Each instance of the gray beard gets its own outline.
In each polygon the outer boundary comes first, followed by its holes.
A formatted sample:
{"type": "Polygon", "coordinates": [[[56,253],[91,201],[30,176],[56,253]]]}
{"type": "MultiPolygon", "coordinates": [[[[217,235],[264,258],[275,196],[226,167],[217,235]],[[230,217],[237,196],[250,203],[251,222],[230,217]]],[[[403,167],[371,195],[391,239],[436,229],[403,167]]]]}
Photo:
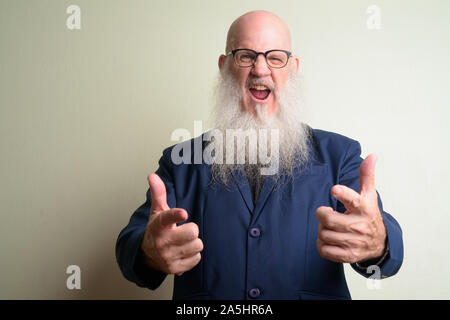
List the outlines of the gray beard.
{"type": "Polygon", "coordinates": [[[281,89],[276,87],[272,92],[277,99],[279,107],[275,114],[270,117],[267,116],[267,105],[256,105],[257,116],[241,110],[242,95],[239,87],[229,71],[228,64],[231,59],[227,59],[222,71],[219,75],[215,91],[215,104],[212,114],[212,118],[215,129],[223,133],[223,161],[216,161],[212,163],[212,174],[213,180],[229,185],[230,177],[237,172],[245,173],[249,181],[251,187],[256,188],[256,197],[263,180],[267,175],[262,171],[273,165],[274,161],[278,162],[277,171],[268,175],[278,181],[283,176],[291,178],[307,164],[309,159],[309,153],[307,144],[309,137],[308,127],[302,123],[300,82],[292,64],[289,78],[285,86],[281,89]],[[253,130],[257,133],[263,131],[267,132],[267,141],[261,140],[258,136],[256,149],[249,146],[249,140],[245,138],[245,143],[241,145],[235,145],[233,151],[235,155],[245,155],[245,163],[230,163],[226,161],[227,153],[226,147],[227,141],[225,133],[227,129],[240,129],[244,131],[253,130]],[[262,163],[257,151],[262,147],[267,148],[267,155],[273,155],[269,163],[262,163]],[[279,137],[274,141],[277,150],[273,149],[271,131],[277,130],[279,137]]]}

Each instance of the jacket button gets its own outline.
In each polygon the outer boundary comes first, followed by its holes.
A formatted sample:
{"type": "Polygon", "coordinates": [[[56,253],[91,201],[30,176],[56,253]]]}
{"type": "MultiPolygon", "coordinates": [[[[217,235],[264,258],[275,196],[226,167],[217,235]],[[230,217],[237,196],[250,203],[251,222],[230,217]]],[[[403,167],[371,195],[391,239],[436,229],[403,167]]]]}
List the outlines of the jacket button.
{"type": "Polygon", "coordinates": [[[250,231],[250,235],[255,238],[260,236],[261,232],[259,228],[252,228],[250,231]]]}
{"type": "Polygon", "coordinates": [[[254,288],[250,289],[248,293],[251,298],[256,298],[260,296],[260,290],[257,288],[254,288]]]}

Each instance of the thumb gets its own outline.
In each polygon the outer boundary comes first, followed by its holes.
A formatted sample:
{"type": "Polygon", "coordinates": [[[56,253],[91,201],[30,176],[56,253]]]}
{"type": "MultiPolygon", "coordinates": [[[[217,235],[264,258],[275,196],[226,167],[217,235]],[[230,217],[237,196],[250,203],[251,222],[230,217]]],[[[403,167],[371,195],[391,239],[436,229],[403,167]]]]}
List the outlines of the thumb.
{"type": "Polygon", "coordinates": [[[359,175],[360,179],[360,185],[361,193],[367,193],[375,190],[375,165],[377,160],[377,156],[373,154],[368,155],[365,160],[361,163],[359,175]]]}
{"type": "Polygon", "coordinates": [[[152,213],[155,211],[157,212],[169,210],[170,209],[167,203],[166,194],[166,189],[164,183],[158,175],[153,173],[148,176],[148,181],[150,189],[152,201],[151,211],[152,213]]]}

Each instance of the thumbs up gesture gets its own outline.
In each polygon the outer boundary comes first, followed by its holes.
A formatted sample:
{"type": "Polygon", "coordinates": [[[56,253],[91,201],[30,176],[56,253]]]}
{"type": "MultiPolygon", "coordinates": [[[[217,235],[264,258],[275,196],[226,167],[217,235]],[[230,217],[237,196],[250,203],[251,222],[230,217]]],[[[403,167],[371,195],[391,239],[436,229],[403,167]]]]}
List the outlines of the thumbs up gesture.
{"type": "Polygon", "coordinates": [[[386,231],[382,217],[378,206],[377,195],[375,187],[375,167],[376,159],[375,155],[369,155],[361,164],[359,173],[360,183],[360,193],[342,185],[336,185],[332,187],[331,194],[345,206],[346,210],[344,214],[339,213],[335,211],[330,207],[321,206],[316,211],[316,216],[319,222],[318,233],[317,246],[319,253],[322,257],[336,262],[349,263],[361,262],[379,257],[383,254],[386,236],[386,231]]]}
{"type": "Polygon", "coordinates": [[[200,252],[204,249],[202,240],[198,238],[199,232],[198,226],[192,222],[177,226],[177,223],[185,221],[188,217],[187,213],[184,209],[178,208],[169,208],[166,198],[166,191],[164,183],[157,174],[150,174],[148,177],[152,201],[150,216],[142,242],[141,247],[145,257],[146,264],[153,269],[162,271],[168,274],[175,274],[179,275],[191,269],[198,264],[201,258],[200,252]]]}

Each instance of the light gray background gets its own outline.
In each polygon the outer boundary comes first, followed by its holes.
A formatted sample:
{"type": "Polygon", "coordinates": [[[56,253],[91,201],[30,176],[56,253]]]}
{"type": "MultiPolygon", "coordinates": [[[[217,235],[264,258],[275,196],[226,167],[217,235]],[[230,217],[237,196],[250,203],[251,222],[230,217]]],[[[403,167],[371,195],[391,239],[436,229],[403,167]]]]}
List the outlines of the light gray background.
{"type": "Polygon", "coordinates": [[[448,204],[449,159],[450,37],[450,1],[395,1],[265,1],[173,1],[34,1],[0,0],[0,196],[0,299],[166,299],[171,297],[173,278],[169,277],[155,293],[138,287],[123,278],[115,262],[114,247],[117,236],[135,209],[145,201],[146,175],[156,169],[162,149],[174,143],[169,137],[175,128],[185,128],[193,132],[193,120],[203,120],[207,128],[212,84],[217,75],[217,59],[224,49],[227,29],[234,18],[255,8],[273,11],[285,20],[292,30],[294,53],[300,57],[308,122],[311,126],[344,134],[361,142],[364,156],[370,153],[378,154],[376,182],[386,209],[396,217],[404,231],[405,256],[404,265],[397,276],[382,281],[380,290],[369,290],[364,279],[346,266],[346,274],[353,299],[448,299],[450,294],[449,213],[448,204]],[[81,290],[67,290],[65,269],[73,263],[81,267],[81,290]],[[66,7],[75,3],[81,7],[81,30],[68,30],[66,7]],[[368,30],[366,8],[373,3],[381,9],[381,30],[368,30]]]}

